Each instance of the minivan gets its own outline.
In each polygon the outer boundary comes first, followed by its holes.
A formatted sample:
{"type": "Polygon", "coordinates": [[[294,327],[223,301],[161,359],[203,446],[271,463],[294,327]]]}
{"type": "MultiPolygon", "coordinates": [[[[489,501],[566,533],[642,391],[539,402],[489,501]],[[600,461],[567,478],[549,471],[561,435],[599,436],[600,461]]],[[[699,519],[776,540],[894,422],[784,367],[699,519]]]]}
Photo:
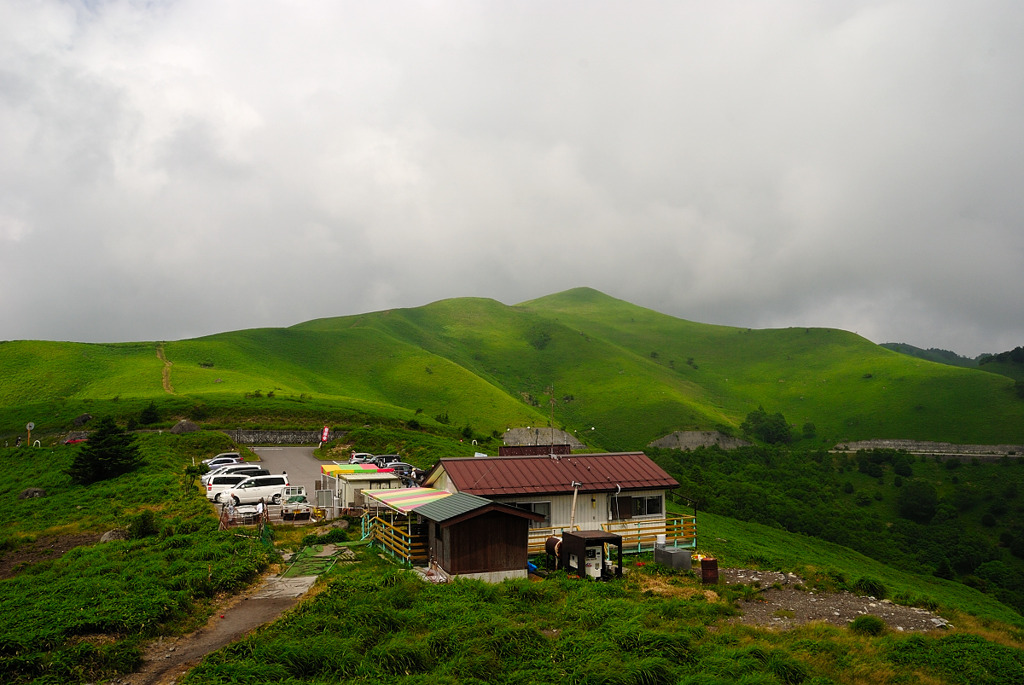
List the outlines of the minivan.
{"type": "Polygon", "coordinates": [[[248,471],[240,473],[217,475],[213,476],[206,484],[206,497],[213,502],[220,503],[227,498],[222,497],[223,493],[247,478],[252,476],[263,475],[270,475],[269,471],[263,469],[255,471],[248,471]]]}
{"type": "Polygon", "coordinates": [[[236,473],[248,475],[253,475],[247,472],[257,471],[262,469],[262,465],[258,463],[252,463],[248,464],[232,464],[219,467],[205,474],[201,477],[201,481],[205,486],[212,477],[218,475],[224,475],[236,473]]]}
{"type": "Polygon", "coordinates": [[[287,474],[280,475],[252,476],[244,479],[227,491],[227,496],[233,498],[236,505],[254,503],[258,502],[262,499],[274,504],[281,504],[283,491],[289,484],[287,474]]]}

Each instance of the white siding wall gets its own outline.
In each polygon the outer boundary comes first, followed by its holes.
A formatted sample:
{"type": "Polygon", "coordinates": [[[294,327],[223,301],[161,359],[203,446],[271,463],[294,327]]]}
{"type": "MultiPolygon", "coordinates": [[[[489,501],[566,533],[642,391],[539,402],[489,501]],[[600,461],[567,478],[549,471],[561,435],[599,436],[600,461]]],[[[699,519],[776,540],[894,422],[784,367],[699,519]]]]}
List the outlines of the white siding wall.
{"type": "MultiPolygon", "coordinates": [[[[608,499],[606,494],[598,493],[593,495],[582,493],[577,497],[575,520],[574,525],[578,526],[580,530],[597,530],[608,521],[608,499]]],[[[568,528],[572,517],[572,505],[573,495],[528,495],[513,497],[506,496],[490,498],[503,503],[550,502],[551,510],[550,519],[550,526],[557,528],[568,528]]]]}
{"type": "MultiPolygon", "coordinates": [[[[599,530],[603,524],[612,520],[611,503],[614,495],[606,493],[598,493],[594,494],[580,493],[577,499],[574,525],[578,526],[580,530],[599,530]]],[[[509,503],[550,502],[551,509],[550,526],[557,528],[568,528],[572,517],[572,494],[565,495],[532,495],[491,497],[494,501],[509,503]]],[[[662,496],[662,512],[658,514],[631,517],[629,520],[661,520],[665,518],[664,506],[665,490],[656,490],[623,492],[621,496],[662,496]]]]}

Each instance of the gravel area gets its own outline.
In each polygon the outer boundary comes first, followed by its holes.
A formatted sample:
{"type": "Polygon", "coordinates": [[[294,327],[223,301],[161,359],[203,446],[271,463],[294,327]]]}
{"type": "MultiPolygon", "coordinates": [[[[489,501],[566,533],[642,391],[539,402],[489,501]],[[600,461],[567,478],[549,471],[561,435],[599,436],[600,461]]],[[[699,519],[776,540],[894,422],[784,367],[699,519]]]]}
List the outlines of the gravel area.
{"type": "Polygon", "coordinates": [[[806,623],[818,621],[840,626],[845,626],[861,615],[870,614],[882,619],[894,631],[928,631],[952,627],[945,619],[927,610],[899,605],[885,599],[855,595],[848,592],[832,593],[798,589],[803,580],[792,574],[741,569],[720,569],[719,581],[725,585],[744,584],[762,588],[754,601],[741,600],[736,604],[743,614],[735,620],[748,625],[786,630],[806,623]]]}

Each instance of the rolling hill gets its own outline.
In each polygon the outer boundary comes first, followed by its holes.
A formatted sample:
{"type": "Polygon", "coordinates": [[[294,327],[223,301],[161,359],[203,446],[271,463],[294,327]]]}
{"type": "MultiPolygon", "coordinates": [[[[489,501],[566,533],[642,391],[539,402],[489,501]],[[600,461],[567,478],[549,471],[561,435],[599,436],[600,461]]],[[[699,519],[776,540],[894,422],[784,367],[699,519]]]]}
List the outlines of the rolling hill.
{"type": "Polygon", "coordinates": [[[849,332],[827,328],[747,329],[690,322],[646,309],[585,287],[510,306],[483,298],[457,298],[420,307],[314,320],[286,328],[244,330],[166,343],[91,344],[35,341],[0,342],[0,433],[13,435],[27,415],[42,426],[63,429],[75,413],[116,401],[125,406],[154,401],[185,416],[191,407],[246,398],[254,403],[235,408],[231,421],[248,411],[272,423],[271,401],[315,402],[310,421],[331,420],[331,410],[426,423],[440,419],[488,433],[517,425],[547,425],[549,418],[597,449],[634,449],[675,430],[718,429],[735,433],[748,413],[758,408],[781,413],[799,430],[809,426],[808,447],[868,438],[899,438],[967,443],[1024,443],[1024,402],[1015,394],[1013,380],[992,373],[931,362],[891,351],[849,332]]]}

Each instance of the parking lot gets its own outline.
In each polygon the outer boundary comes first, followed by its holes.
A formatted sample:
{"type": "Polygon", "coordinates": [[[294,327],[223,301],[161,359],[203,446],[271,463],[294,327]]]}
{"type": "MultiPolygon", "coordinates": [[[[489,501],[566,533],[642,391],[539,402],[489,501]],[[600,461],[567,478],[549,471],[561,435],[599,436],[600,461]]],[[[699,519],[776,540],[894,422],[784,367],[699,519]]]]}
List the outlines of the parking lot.
{"type": "Polygon", "coordinates": [[[251,449],[259,456],[264,468],[275,474],[286,472],[291,485],[305,487],[309,500],[312,501],[315,495],[316,486],[320,477],[321,462],[313,457],[314,447],[255,447],[251,449]]]}

